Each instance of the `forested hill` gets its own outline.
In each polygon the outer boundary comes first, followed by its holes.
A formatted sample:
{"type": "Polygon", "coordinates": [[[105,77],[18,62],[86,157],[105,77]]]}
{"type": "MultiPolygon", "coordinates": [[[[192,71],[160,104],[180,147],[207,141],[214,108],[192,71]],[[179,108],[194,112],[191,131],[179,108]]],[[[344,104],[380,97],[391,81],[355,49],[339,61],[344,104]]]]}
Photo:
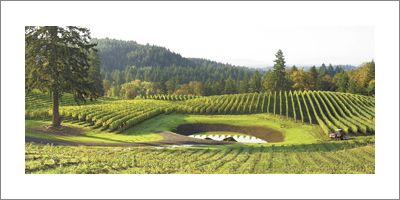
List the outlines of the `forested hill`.
{"type": "Polygon", "coordinates": [[[226,67],[232,67],[233,65],[221,63],[204,59],[194,58],[186,58],[177,53],[175,53],[166,48],[152,45],[143,45],[133,41],[126,41],[106,38],[104,39],[93,39],[93,43],[97,43],[98,54],[101,62],[101,68],[104,70],[111,71],[116,69],[123,70],[128,66],[145,67],[145,66],[158,67],[165,67],[174,65],[177,66],[211,66],[215,67],[219,66],[226,67]]]}
{"type": "Polygon", "coordinates": [[[274,69],[261,68],[257,69],[245,67],[240,67],[199,58],[186,58],[163,47],[151,45],[142,45],[132,41],[127,41],[105,38],[107,39],[94,39],[98,50],[97,57],[100,61],[100,72],[104,90],[106,95],[113,97],[134,98],[138,95],[166,94],[207,96],[212,95],[288,90],[312,90],[335,91],[374,95],[374,71],[375,65],[373,61],[362,64],[358,68],[350,70],[353,66],[325,64],[310,67],[304,66],[286,66],[282,50],[276,56],[278,60],[274,60],[274,69]],[[279,79],[279,84],[274,83],[279,79]],[[278,86],[284,88],[274,88],[278,86]]]}

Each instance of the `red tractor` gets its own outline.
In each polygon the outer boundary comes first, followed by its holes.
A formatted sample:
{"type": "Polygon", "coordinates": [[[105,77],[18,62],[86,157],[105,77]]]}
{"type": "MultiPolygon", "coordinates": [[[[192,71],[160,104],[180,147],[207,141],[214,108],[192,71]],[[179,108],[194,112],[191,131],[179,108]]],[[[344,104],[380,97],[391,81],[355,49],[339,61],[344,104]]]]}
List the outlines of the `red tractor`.
{"type": "Polygon", "coordinates": [[[335,132],[329,133],[329,137],[332,139],[343,140],[348,140],[349,138],[349,136],[345,133],[344,133],[342,129],[336,129],[335,132]]]}

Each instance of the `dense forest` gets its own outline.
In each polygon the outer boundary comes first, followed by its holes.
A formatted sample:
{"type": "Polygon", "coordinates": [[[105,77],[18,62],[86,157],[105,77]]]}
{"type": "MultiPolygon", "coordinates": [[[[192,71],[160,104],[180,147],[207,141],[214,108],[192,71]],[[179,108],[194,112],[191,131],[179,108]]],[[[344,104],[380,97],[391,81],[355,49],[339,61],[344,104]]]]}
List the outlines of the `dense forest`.
{"type": "Polygon", "coordinates": [[[116,69],[123,70],[128,66],[145,67],[151,66],[152,67],[166,67],[174,65],[178,66],[193,67],[199,66],[206,67],[214,67],[218,66],[225,67],[238,67],[233,65],[220,63],[204,59],[194,58],[185,58],[178,54],[173,52],[166,48],[148,44],[144,45],[139,44],[134,41],[126,41],[106,38],[104,39],[99,39],[93,38],[92,42],[97,44],[96,48],[99,50],[99,55],[102,69],[109,71],[116,70],[116,69]]]}
{"type": "Polygon", "coordinates": [[[127,41],[105,38],[107,39],[93,39],[92,42],[97,44],[98,55],[103,82],[104,92],[106,96],[132,99],[138,96],[160,94],[205,95],[203,96],[226,94],[257,92],[272,90],[319,90],[336,91],[370,95],[374,95],[375,78],[374,73],[375,66],[374,61],[364,63],[354,69],[346,65],[325,65],[308,67],[296,66],[286,67],[283,51],[278,51],[274,66],[268,69],[256,69],[221,63],[204,59],[192,58],[186,58],[163,47],[151,45],[142,45],[132,41],[127,41]],[[270,84],[280,82],[279,88],[270,84]]]}

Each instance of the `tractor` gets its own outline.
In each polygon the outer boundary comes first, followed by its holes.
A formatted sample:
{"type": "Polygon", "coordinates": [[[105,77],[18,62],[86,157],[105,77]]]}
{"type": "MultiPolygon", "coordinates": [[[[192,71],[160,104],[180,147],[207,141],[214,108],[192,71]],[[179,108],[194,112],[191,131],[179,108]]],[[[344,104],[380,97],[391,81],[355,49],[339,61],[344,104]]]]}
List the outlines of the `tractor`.
{"type": "Polygon", "coordinates": [[[349,136],[345,133],[344,133],[342,129],[336,129],[335,132],[329,133],[329,137],[332,139],[341,140],[348,140],[349,138],[349,136]]]}

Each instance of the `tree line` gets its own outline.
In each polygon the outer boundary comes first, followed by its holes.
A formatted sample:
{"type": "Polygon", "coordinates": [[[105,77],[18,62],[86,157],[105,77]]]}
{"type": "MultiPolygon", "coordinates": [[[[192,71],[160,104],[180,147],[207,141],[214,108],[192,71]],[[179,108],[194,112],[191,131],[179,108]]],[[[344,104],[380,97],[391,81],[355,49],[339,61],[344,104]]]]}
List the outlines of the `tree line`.
{"type": "Polygon", "coordinates": [[[105,95],[113,97],[119,97],[131,99],[137,96],[160,94],[193,95],[200,96],[205,96],[227,94],[247,93],[286,90],[316,90],[345,92],[368,95],[374,95],[375,91],[375,65],[374,61],[364,63],[357,68],[352,70],[345,70],[344,67],[323,64],[318,67],[314,66],[306,70],[303,68],[294,66],[290,67],[286,67],[285,60],[283,53],[280,49],[276,54],[273,68],[267,71],[257,70],[241,67],[215,66],[175,66],[177,65],[162,67],[143,67],[129,66],[124,70],[102,71],[104,78],[103,83],[105,95]]]}

